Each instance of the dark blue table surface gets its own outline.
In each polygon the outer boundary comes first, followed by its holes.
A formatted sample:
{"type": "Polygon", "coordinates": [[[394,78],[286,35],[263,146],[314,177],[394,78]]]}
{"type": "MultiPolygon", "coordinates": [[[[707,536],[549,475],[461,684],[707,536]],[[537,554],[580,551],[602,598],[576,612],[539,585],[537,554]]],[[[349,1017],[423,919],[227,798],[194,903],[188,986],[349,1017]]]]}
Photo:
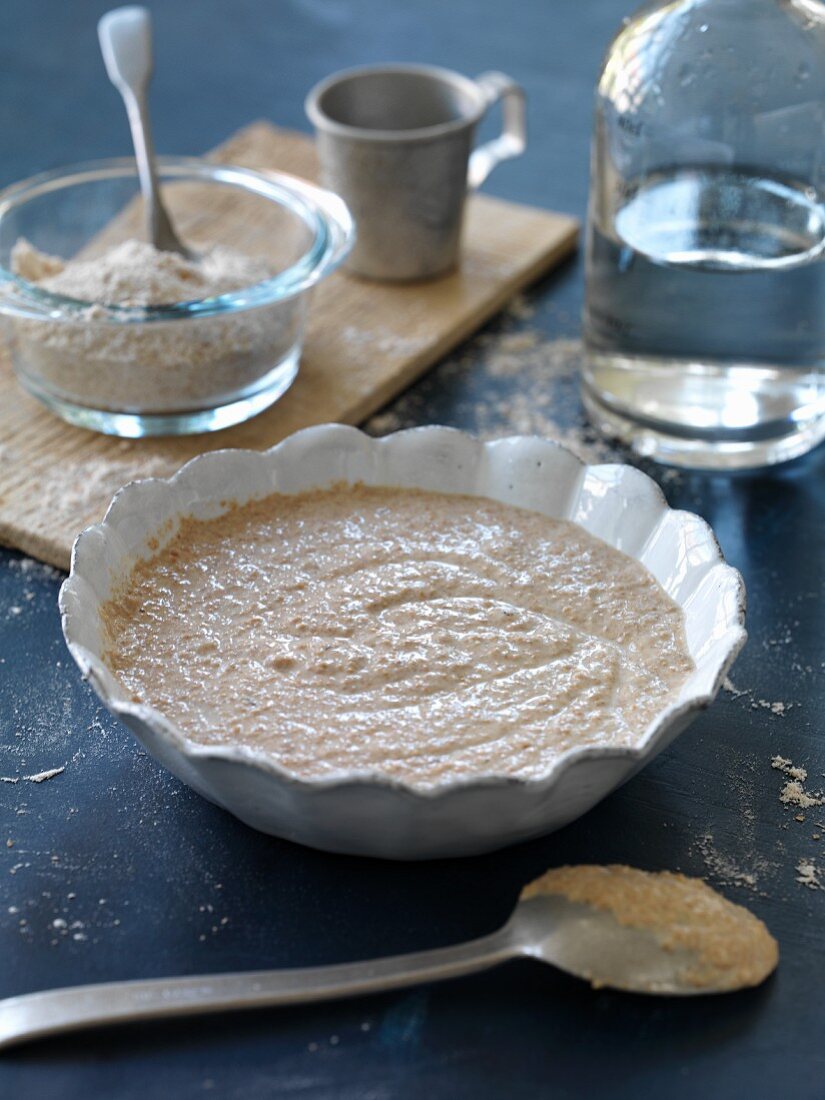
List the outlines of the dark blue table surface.
{"type": "MultiPolygon", "coordinates": [[[[705,515],[748,585],[750,640],[732,675],[743,695],[726,694],[662,757],[583,819],[550,837],[486,857],[426,864],[394,864],[325,855],[254,833],[170,778],[97,704],[63,649],[56,603],[59,575],[9,553],[0,553],[0,774],[12,778],[66,766],[48,782],[0,783],[0,996],[99,980],[334,962],[446,944],[488,932],[504,920],[522,883],[557,862],[621,862],[700,874],[763,917],[781,942],[779,975],[758,991],[711,1000],[665,1001],[594,991],[549,969],[523,963],[441,986],[331,1005],[138,1027],[46,1042],[0,1057],[0,1097],[265,1097],[637,1097],[655,1091],[671,1097],[825,1096],[824,892],[797,882],[800,860],[825,869],[825,816],[809,809],[801,822],[778,799],[783,777],[770,766],[775,753],[807,767],[813,789],[823,782],[825,449],[773,473],[737,476],[662,475],[670,502],[705,515]]],[[[163,152],[198,154],[256,116],[301,128],[304,91],[318,78],[345,65],[388,59],[431,61],[470,73],[500,67],[524,83],[530,99],[531,145],[528,156],[496,171],[489,191],[582,215],[586,198],[591,92],[601,52],[625,11],[623,0],[441,0],[197,0],[156,0],[156,142],[163,152]]],[[[0,8],[0,184],[72,160],[129,152],[121,105],[102,72],[94,30],[105,0],[10,0],[0,8]]],[[[399,408],[401,421],[476,427],[487,376],[473,371],[474,344],[462,372],[438,367],[399,408]]],[[[581,296],[580,266],[574,261],[533,292],[531,325],[552,337],[575,335],[581,296]]],[[[573,400],[558,412],[567,423],[580,415],[573,400]]]]}

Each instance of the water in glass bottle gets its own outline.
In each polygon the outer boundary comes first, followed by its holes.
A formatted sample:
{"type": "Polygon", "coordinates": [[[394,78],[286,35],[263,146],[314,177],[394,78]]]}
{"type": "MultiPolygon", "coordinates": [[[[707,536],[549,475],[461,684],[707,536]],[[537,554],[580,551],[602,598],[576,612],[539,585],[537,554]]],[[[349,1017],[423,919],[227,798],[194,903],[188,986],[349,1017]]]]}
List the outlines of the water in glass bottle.
{"type": "Polygon", "coordinates": [[[598,83],[588,224],[583,393],[590,416],[602,430],[665,462],[711,468],[737,468],[779,462],[805,452],[825,437],[825,6],[812,0],[669,0],[647,5],[620,30],[609,51],[598,83]]]}

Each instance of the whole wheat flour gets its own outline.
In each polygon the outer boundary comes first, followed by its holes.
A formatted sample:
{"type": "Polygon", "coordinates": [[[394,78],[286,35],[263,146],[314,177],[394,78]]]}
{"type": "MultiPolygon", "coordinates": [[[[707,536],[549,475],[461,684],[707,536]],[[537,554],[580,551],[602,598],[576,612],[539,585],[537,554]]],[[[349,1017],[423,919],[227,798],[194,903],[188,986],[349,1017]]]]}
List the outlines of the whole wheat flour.
{"type": "Polygon", "coordinates": [[[204,251],[197,263],[136,240],[124,241],[96,257],[66,261],[39,251],[23,238],[12,249],[13,272],[44,291],[77,300],[81,305],[72,315],[65,309],[62,319],[15,318],[10,325],[15,368],[38,392],[92,409],[137,413],[171,413],[220,405],[250,390],[285,357],[297,339],[300,314],[296,299],[264,304],[255,308],[204,315],[113,319],[109,306],[144,308],[198,302],[255,285],[274,274],[267,263],[219,245],[204,251]]]}

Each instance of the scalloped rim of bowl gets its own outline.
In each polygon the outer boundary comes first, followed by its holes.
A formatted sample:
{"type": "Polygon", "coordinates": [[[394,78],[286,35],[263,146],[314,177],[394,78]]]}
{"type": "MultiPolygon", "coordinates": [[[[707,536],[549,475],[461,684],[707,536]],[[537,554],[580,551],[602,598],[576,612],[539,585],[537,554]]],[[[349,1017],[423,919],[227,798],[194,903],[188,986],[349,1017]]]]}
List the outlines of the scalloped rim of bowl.
{"type": "MultiPolygon", "coordinates": [[[[322,425],[298,431],[267,451],[219,450],[195,457],[169,478],[153,478],[130,482],[116,493],[102,522],[85,529],[76,539],[72,550],[70,574],[60,589],[59,604],[64,635],[72,656],[106,707],[118,717],[135,717],[170,742],[183,756],[197,760],[224,760],[261,769],[291,787],[308,791],[375,786],[393,790],[416,800],[439,800],[471,787],[492,786],[550,789],[574,765],[589,760],[624,758],[633,766],[630,774],[649,759],[668,731],[711,704],[747,637],[744,625],[746,603],[744,583],[738,571],[726,564],[711,526],[693,513],[671,509],[658,485],[644,473],[624,463],[588,466],[560,444],[530,436],[513,436],[485,443],[457,429],[438,427],[413,428],[376,439],[344,425],[322,425]],[[476,448],[476,457],[503,455],[522,446],[573,461],[578,472],[575,501],[579,502],[588,475],[609,479],[616,472],[633,479],[648,503],[658,505],[658,519],[639,546],[642,552],[669,516],[698,535],[706,555],[703,577],[713,570],[725,581],[728,609],[716,654],[701,671],[698,662],[693,676],[703,670],[709,688],[684,695],[657,714],[635,746],[594,745],[574,747],[559,755],[545,776],[528,778],[503,775],[471,775],[421,787],[372,771],[350,771],[318,779],[305,779],[283,768],[271,754],[243,745],[206,745],[190,740],[174,723],[147,704],[125,700],[100,655],[78,640],[84,622],[97,616],[101,599],[87,573],[94,563],[93,543],[99,548],[118,539],[117,528],[122,521],[136,518],[129,510],[130,500],[149,486],[169,495],[186,482],[193,486],[207,466],[230,465],[239,456],[270,475],[279,473],[279,465],[289,465],[289,450],[299,443],[356,441],[374,456],[412,440],[423,446],[442,444],[448,438],[476,448]]],[[[212,504],[244,501],[285,490],[274,477],[262,491],[240,496],[218,494],[214,486],[198,499],[212,504]]],[[[364,477],[342,478],[337,470],[325,478],[313,478],[293,493],[342,481],[362,481],[364,477]]],[[[158,526],[144,526],[145,540],[158,535],[158,526]]],[[[378,478],[365,483],[397,486],[397,481],[378,478]]],[[[500,500],[502,495],[478,491],[470,494],[500,500]]],[[[118,579],[126,573],[121,549],[118,579]]],[[[129,568],[142,555],[129,553],[129,568]]],[[[570,515],[558,516],[585,526],[570,515]]],[[[398,488],[415,487],[415,479],[398,488]]],[[[620,550],[609,538],[599,537],[620,550]]],[[[181,509],[176,516],[192,514],[181,509]]],[[[217,516],[224,506],[210,512],[217,516]]],[[[641,561],[639,553],[629,555],[641,561]]]]}

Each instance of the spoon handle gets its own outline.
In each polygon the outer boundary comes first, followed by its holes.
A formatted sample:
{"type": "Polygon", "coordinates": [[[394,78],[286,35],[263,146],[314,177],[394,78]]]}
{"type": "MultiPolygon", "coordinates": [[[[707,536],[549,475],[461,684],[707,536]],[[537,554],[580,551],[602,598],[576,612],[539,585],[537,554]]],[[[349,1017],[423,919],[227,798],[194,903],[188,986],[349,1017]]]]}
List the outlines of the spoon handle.
{"type": "Polygon", "coordinates": [[[460,945],[362,962],[315,967],[96,984],[35,993],[0,1000],[0,1049],[49,1035],[119,1023],[318,1001],[385,991],[465,975],[495,966],[520,953],[507,926],[492,934],[460,945]]]}
{"type": "Polygon", "coordinates": [[[153,67],[152,51],[151,18],[147,9],[139,6],[128,6],[109,11],[98,22],[98,36],[108,76],[122,96],[127,112],[146,212],[148,235],[155,247],[163,251],[174,251],[188,256],[188,251],[178,238],[162,199],[155,166],[155,156],[147,100],[147,90],[153,67]]]}

